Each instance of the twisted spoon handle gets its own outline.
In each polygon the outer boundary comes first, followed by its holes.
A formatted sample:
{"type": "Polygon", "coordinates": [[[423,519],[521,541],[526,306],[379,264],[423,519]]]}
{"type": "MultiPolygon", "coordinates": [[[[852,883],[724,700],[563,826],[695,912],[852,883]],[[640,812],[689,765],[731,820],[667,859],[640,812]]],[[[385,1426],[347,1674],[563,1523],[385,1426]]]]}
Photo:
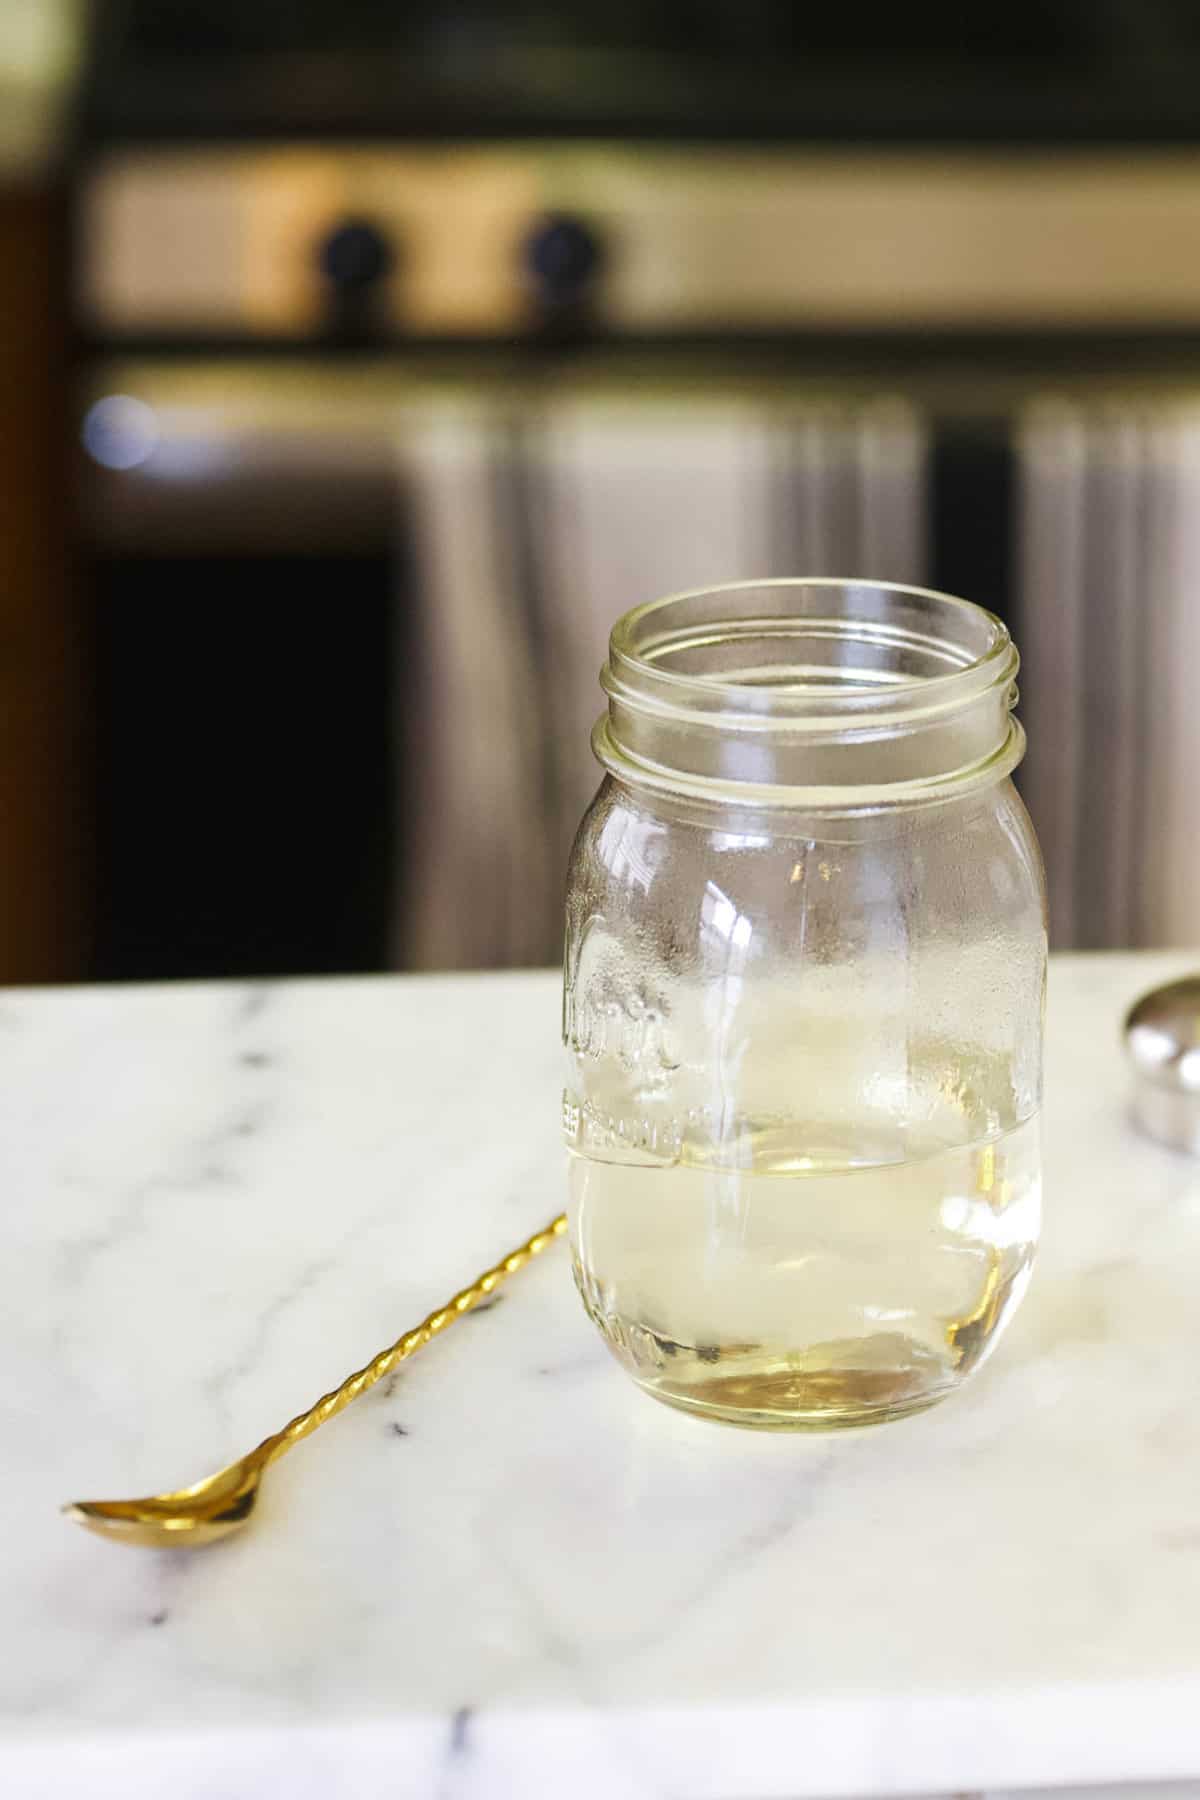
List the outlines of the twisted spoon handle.
{"type": "Polygon", "coordinates": [[[257,1446],[244,1461],[263,1470],[395,1369],[453,1322],[473,1309],[506,1279],[539,1254],[567,1229],[566,1216],[561,1214],[548,1225],[410,1331],[302,1413],[257,1446]]]}

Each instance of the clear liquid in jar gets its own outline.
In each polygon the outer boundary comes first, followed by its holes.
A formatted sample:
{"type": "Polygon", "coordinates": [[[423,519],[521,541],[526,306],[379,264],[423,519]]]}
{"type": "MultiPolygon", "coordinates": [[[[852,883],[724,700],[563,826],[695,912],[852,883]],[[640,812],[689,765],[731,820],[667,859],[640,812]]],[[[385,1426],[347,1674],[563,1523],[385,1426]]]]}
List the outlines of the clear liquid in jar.
{"type": "Polygon", "coordinates": [[[665,1402],[718,1420],[775,1429],[825,1429],[880,1421],[921,1410],[954,1389],[986,1357],[1027,1284],[1040,1224],[1040,1154],[1037,1117],[1003,1134],[869,1166],[790,1153],[777,1134],[766,1134],[737,1168],[707,1160],[686,1144],[672,1163],[614,1160],[571,1153],[571,1234],[576,1280],[586,1308],[620,1362],[646,1391],[665,1402]]]}

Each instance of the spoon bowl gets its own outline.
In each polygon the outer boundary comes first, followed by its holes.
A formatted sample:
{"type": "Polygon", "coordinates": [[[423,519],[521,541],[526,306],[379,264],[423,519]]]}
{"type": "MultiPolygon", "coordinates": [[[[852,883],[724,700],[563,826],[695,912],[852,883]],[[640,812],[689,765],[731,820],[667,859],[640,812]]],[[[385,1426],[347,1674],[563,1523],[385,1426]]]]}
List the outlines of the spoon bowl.
{"type": "Polygon", "coordinates": [[[134,1500],[74,1502],[63,1507],[64,1514],[93,1532],[112,1541],[131,1545],[159,1548],[208,1545],[232,1533],[247,1522],[255,1507],[264,1465],[251,1455],[235,1462],[187,1488],[134,1500]]]}

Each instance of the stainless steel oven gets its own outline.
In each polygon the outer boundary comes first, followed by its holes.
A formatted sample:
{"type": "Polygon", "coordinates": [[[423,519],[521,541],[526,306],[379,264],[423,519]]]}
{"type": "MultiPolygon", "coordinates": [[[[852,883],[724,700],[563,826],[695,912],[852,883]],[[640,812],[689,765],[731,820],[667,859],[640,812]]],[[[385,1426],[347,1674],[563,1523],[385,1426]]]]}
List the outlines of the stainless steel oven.
{"type": "Polygon", "coordinates": [[[1024,647],[1033,745],[1025,786],[1045,835],[1058,943],[1154,942],[1194,936],[1190,718],[1192,410],[1200,362],[1200,124],[1185,73],[1200,57],[1200,34],[1185,9],[1153,9],[1174,34],[1169,52],[1120,7],[1145,80],[1118,81],[1075,10],[1004,8],[1000,58],[919,32],[877,57],[834,28],[805,40],[788,7],[745,8],[738,28],[708,19],[685,47],[668,8],[565,7],[551,31],[539,8],[507,8],[507,31],[468,6],[452,33],[436,8],[384,27],[379,8],[297,9],[287,46],[259,8],[124,5],[92,73],[74,179],[81,515],[96,597],[102,764],[100,973],[533,962],[554,955],[564,840],[590,777],[585,747],[606,623],[626,604],[695,581],[789,572],[927,579],[1007,613],[1024,647]],[[448,900],[464,869],[481,871],[472,915],[448,900]]]}

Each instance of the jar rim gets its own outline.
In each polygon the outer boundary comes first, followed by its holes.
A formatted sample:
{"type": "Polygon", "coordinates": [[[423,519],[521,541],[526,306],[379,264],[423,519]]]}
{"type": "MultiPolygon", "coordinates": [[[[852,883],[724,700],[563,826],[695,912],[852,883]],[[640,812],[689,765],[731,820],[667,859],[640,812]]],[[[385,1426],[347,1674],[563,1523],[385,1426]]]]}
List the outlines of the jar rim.
{"type": "Polygon", "coordinates": [[[738,581],[676,593],[633,608],[614,624],[601,683],[610,704],[594,740],[598,756],[613,773],[647,785],[721,797],[721,791],[756,792],[758,804],[833,806],[910,804],[1001,778],[1019,761],[1024,738],[1010,714],[1016,698],[1017,650],[1003,621],[983,607],[938,590],[899,583],[828,577],[785,577],[738,581]],[[698,742],[720,738],[722,751],[697,752],[698,742]]]}
{"type": "MultiPolygon", "coordinates": [[[[887,595],[934,603],[965,623],[977,621],[987,635],[979,653],[967,655],[943,673],[909,676],[887,684],[890,692],[918,690],[933,703],[969,687],[976,692],[981,672],[1003,679],[1012,675],[1016,650],[1006,624],[988,609],[943,591],[912,584],[833,577],[773,577],[760,580],[742,580],[683,590],[643,603],[621,615],[612,628],[609,645],[610,661],[600,679],[607,692],[614,664],[652,676],[656,685],[680,695],[708,699],[714,692],[748,701],[747,710],[756,717],[764,711],[758,697],[769,693],[773,707],[793,712],[798,704],[816,699],[848,714],[861,697],[879,698],[879,683],[843,683],[836,693],[813,687],[780,688],[704,675],[696,676],[660,666],[663,647],[686,647],[689,640],[666,634],[639,645],[638,638],[650,623],[688,603],[766,592],[798,593],[811,591],[842,596],[887,595]]],[[[866,641],[872,623],[846,615],[847,622],[856,625],[855,641],[866,641]]],[[[874,625],[876,642],[899,641],[899,633],[874,625]]]]}

